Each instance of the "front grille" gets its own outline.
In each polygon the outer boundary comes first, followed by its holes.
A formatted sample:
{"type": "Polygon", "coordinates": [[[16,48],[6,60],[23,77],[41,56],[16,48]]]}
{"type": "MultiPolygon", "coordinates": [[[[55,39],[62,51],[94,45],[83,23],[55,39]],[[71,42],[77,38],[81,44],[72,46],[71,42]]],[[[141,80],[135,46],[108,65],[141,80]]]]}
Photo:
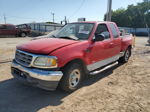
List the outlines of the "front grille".
{"type": "Polygon", "coordinates": [[[24,66],[29,66],[31,64],[33,56],[28,53],[21,51],[17,50],[15,56],[15,60],[19,63],[24,66]]]}

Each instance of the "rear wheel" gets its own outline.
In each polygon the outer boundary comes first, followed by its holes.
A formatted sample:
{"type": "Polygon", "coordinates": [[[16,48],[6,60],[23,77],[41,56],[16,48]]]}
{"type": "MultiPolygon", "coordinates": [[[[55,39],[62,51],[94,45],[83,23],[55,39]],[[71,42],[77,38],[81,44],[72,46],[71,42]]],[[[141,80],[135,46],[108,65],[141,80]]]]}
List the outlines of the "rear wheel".
{"type": "Polygon", "coordinates": [[[19,35],[22,37],[26,37],[26,33],[23,32],[19,35]]]}
{"type": "Polygon", "coordinates": [[[125,52],[124,56],[119,59],[119,62],[124,63],[128,62],[129,59],[131,55],[131,48],[128,48],[125,52]]]}
{"type": "Polygon", "coordinates": [[[60,82],[59,86],[60,86],[62,90],[64,90],[68,92],[72,92],[79,88],[82,82],[84,77],[84,73],[81,65],[77,63],[71,63],[69,64],[64,68],[63,72],[64,74],[60,82]]]}

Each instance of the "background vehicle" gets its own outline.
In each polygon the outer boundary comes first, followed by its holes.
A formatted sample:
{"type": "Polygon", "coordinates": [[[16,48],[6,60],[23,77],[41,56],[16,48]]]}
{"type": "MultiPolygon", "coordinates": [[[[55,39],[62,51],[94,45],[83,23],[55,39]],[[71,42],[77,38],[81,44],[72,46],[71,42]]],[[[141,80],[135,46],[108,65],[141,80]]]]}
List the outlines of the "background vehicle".
{"type": "Polygon", "coordinates": [[[22,27],[20,26],[16,27],[15,25],[9,24],[0,24],[0,36],[5,36],[3,37],[7,36],[11,36],[9,35],[13,36],[11,35],[24,37],[27,36],[30,32],[30,27],[29,27],[25,25],[23,25],[27,27],[22,27]]]}
{"type": "Polygon", "coordinates": [[[16,25],[16,27],[19,31],[19,36],[24,37],[30,34],[31,30],[31,27],[26,24],[22,24],[20,25],[16,25]]]}
{"type": "Polygon", "coordinates": [[[78,22],[76,23],[72,23],[65,26],[51,38],[45,38],[36,40],[32,40],[31,42],[18,46],[17,47],[15,58],[12,63],[12,67],[11,68],[13,76],[17,79],[22,82],[29,83],[33,85],[45,89],[50,90],[54,90],[57,88],[58,84],[63,90],[71,92],[79,88],[84,78],[88,75],[94,75],[103,71],[115,65],[119,62],[126,63],[131,55],[132,41],[132,36],[127,34],[124,38],[120,37],[120,32],[116,24],[112,22],[78,22]]]}

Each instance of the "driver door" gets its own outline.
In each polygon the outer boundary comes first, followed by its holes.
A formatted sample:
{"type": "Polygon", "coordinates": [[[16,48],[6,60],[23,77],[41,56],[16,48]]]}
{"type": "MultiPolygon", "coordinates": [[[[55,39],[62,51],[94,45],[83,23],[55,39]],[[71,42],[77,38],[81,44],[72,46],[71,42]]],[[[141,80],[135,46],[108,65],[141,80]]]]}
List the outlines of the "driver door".
{"type": "Polygon", "coordinates": [[[109,58],[113,55],[111,55],[112,53],[111,52],[113,48],[114,47],[110,44],[113,42],[110,36],[109,31],[106,24],[99,24],[95,33],[96,34],[103,34],[105,37],[106,38],[102,41],[98,41],[93,43],[92,46],[91,52],[90,59],[91,64],[89,65],[88,66],[88,70],[91,71],[92,71],[105,65],[109,62],[110,59],[109,58]]]}

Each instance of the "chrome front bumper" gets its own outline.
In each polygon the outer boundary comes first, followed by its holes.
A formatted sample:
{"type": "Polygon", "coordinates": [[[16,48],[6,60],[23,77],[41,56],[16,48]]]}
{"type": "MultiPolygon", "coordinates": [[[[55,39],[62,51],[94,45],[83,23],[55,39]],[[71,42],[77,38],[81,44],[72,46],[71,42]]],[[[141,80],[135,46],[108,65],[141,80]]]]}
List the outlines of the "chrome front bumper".
{"type": "Polygon", "coordinates": [[[13,76],[20,81],[24,83],[25,82],[32,84],[34,86],[35,86],[48,90],[55,90],[57,87],[59,82],[63,75],[64,74],[60,71],[50,71],[37,69],[33,68],[29,68],[22,66],[19,64],[14,60],[13,61],[11,67],[11,71],[13,76]]]}

